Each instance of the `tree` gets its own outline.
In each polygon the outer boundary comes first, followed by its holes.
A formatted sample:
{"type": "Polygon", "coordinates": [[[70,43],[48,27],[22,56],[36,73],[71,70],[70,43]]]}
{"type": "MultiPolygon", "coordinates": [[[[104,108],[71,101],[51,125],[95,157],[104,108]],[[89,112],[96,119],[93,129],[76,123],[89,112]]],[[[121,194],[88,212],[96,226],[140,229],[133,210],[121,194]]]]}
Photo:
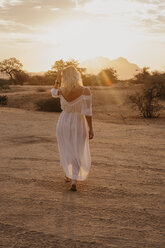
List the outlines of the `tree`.
{"type": "Polygon", "coordinates": [[[115,69],[111,68],[106,68],[108,69],[103,69],[97,76],[98,80],[98,84],[101,85],[111,86],[114,83],[118,82],[117,73],[115,69]]]}
{"type": "Polygon", "coordinates": [[[85,74],[83,75],[82,76],[83,84],[86,86],[97,86],[98,84],[97,76],[95,75],[89,74],[85,74]]]}
{"type": "Polygon", "coordinates": [[[68,61],[66,61],[66,67],[71,65],[75,67],[81,74],[82,75],[85,73],[86,69],[87,68],[80,68],[79,66],[79,62],[77,61],[78,60],[72,59],[68,61]]]}
{"type": "Polygon", "coordinates": [[[6,59],[0,62],[0,72],[5,73],[10,77],[11,81],[15,82],[15,76],[18,72],[22,72],[22,68],[23,66],[21,62],[17,59],[13,57],[12,58],[6,59]]]}
{"type": "Polygon", "coordinates": [[[81,74],[82,75],[86,70],[86,68],[80,68],[79,66],[79,62],[77,60],[73,59],[66,61],[62,60],[64,59],[59,59],[61,60],[56,61],[52,67],[51,68],[53,71],[58,72],[56,71],[61,70],[67,67],[68,66],[74,66],[81,74]]]}
{"type": "Polygon", "coordinates": [[[144,83],[144,81],[148,80],[148,79],[151,75],[151,73],[149,71],[149,67],[145,67],[141,69],[143,70],[142,71],[137,73],[131,81],[134,83],[140,83],[138,84],[143,83],[144,83]]]}
{"type": "Polygon", "coordinates": [[[45,84],[50,84],[51,85],[55,83],[55,79],[57,75],[57,72],[53,70],[50,70],[48,71],[44,74],[45,80],[47,83],[45,84]]]}
{"type": "Polygon", "coordinates": [[[54,64],[51,68],[52,70],[58,72],[56,71],[61,70],[65,68],[66,64],[63,60],[64,59],[61,59],[57,61],[56,60],[54,64]]]}

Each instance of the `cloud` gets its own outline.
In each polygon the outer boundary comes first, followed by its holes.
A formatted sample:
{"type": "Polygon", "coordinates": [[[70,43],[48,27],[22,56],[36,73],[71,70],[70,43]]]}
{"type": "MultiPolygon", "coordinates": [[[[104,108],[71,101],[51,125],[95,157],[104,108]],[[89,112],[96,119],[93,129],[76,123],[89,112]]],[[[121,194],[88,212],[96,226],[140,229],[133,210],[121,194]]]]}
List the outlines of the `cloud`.
{"type": "Polygon", "coordinates": [[[135,22],[136,22],[135,26],[141,28],[145,31],[146,34],[151,34],[151,35],[155,34],[159,34],[162,35],[165,31],[165,1],[163,0],[135,0],[136,3],[138,3],[138,11],[135,13],[137,14],[134,18],[135,22]]]}
{"type": "Polygon", "coordinates": [[[74,0],[45,0],[36,0],[38,1],[30,0],[26,1],[22,0],[0,0],[0,6],[4,8],[12,6],[19,6],[32,7],[36,6],[49,7],[68,8],[76,7],[75,6],[76,4],[74,0]]]}
{"type": "Polygon", "coordinates": [[[30,0],[26,1],[22,0],[0,0],[0,15],[4,23],[0,23],[0,27],[2,31],[11,32],[20,32],[25,33],[30,32],[34,33],[45,29],[46,27],[51,26],[55,28],[62,23],[66,22],[69,20],[79,20],[82,18],[87,18],[93,21],[100,19],[102,21],[103,21],[109,18],[112,22],[122,22],[123,26],[125,21],[126,24],[145,29],[147,33],[148,32],[162,33],[163,31],[164,18],[163,7],[165,4],[165,0],[140,0],[128,1],[118,0],[114,2],[113,0],[52,0],[30,0]],[[137,3],[134,6],[133,3],[137,3]]]}
{"type": "Polygon", "coordinates": [[[36,32],[40,30],[41,29],[30,26],[20,23],[14,22],[16,21],[4,20],[0,20],[0,27],[1,33],[3,32],[7,33],[16,32],[23,33],[27,33],[36,32]]]}
{"type": "Polygon", "coordinates": [[[76,4],[76,5],[81,6],[83,6],[88,3],[92,2],[92,0],[74,0],[76,4]]]}
{"type": "Polygon", "coordinates": [[[148,32],[152,34],[157,33],[157,34],[161,33],[160,34],[165,32],[164,29],[164,22],[162,22],[161,18],[160,20],[158,19],[163,17],[160,17],[162,16],[158,17],[154,19],[146,18],[141,20],[141,24],[148,32]]]}
{"type": "Polygon", "coordinates": [[[0,7],[2,8],[8,5],[12,5],[10,6],[15,5],[22,3],[21,2],[21,0],[0,0],[0,7]]]}
{"type": "MultiPolygon", "coordinates": [[[[165,24],[165,15],[158,15],[157,18],[156,18],[159,23],[164,24],[165,24]]],[[[164,26],[164,28],[165,28],[165,27],[164,26]]]]}
{"type": "Polygon", "coordinates": [[[89,56],[93,57],[96,53],[113,57],[117,54],[121,56],[126,51],[132,55],[134,51],[140,56],[138,50],[138,44],[142,44],[141,47],[145,47],[143,51],[147,50],[149,45],[155,48],[157,44],[163,47],[164,42],[165,4],[165,0],[74,0],[0,0],[0,17],[1,53],[0,57],[13,56],[18,56],[23,57],[28,67],[32,57],[37,59],[31,67],[41,64],[41,56],[45,62],[47,61],[62,56],[66,57],[71,56],[82,58],[89,56]]]}
{"type": "MultiPolygon", "coordinates": [[[[51,25],[55,27],[59,23],[67,20],[67,16],[70,17],[74,14],[77,2],[74,0],[36,0],[38,1],[31,0],[27,1],[19,0],[0,0],[0,13],[1,19],[6,23],[1,23],[0,25],[3,31],[10,32],[10,31],[17,32],[31,32],[36,31],[35,28],[43,28],[47,26],[51,25]]],[[[84,3],[84,1],[80,1],[80,4],[84,3]]]]}
{"type": "Polygon", "coordinates": [[[136,0],[134,1],[139,2],[145,4],[154,4],[155,5],[160,4],[164,2],[164,0],[136,0]]]}
{"type": "Polygon", "coordinates": [[[56,28],[60,24],[66,22],[71,19],[75,18],[80,18],[87,14],[82,12],[82,8],[84,5],[93,0],[36,0],[38,1],[30,0],[26,1],[22,0],[0,0],[0,13],[1,19],[0,26],[1,32],[5,32],[10,33],[10,32],[21,33],[27,33],[44,32],[45,28],[50,26],[56,28]]]}

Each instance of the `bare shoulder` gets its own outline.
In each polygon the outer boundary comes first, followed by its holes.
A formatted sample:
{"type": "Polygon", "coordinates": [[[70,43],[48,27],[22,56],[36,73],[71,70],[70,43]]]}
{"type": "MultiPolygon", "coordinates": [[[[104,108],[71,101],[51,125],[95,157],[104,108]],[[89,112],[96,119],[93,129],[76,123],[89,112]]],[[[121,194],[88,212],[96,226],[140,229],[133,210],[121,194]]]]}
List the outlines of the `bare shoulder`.
{"type": "Polygon", "coordinates": [[[85,87],[84,90],[84,95],[91,95],[91,91],[89,87],[85,87]]]}

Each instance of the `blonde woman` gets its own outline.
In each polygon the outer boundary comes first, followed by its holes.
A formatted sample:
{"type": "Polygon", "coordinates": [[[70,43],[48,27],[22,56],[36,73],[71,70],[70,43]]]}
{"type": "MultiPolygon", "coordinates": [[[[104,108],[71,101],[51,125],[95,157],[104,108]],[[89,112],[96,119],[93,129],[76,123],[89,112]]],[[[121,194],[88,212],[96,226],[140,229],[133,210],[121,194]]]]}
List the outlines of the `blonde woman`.
{"type": "Polygon", "coordinates": [[[89,144],[89,139],[92,139],[94,135],[93,131],[92,122],[92,96],[89,88],[83,86],[81,76],[77,69],[73,66],[68,66],[63,70],[58,72],[56,81],[54,86],[51,90],[52,97],[59,97],[60,99],[62,111],[58,120],[56,128],[56,133],[60,158],[60,163],[63,168],[65,174],[65,178],[66,182],[71,182],[71,186],[70,191],[76,191],[77,189],[76,184],[79,179],[81,181],[85,180],[89,172],[91,165],[91,158],[89,144]]]}

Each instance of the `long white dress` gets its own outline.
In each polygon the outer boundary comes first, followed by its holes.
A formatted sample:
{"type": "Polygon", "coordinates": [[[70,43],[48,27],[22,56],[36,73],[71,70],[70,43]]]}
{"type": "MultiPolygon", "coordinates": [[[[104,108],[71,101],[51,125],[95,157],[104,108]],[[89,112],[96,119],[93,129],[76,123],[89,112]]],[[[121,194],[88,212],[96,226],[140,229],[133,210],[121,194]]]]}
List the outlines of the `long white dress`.
{"type": "Polygon", "coordinates": [[[60,163],[63,168],[65,175],[69,178],[76,180],[85,180],[89,172],[91,165],[91,157],[90,153],[89,142],[88,125],[85,116],[92,116],[92,95],[84,95],[84,91],[85,87],[83,88],[83,94],[74,100],[69,103],[60,93],[58,96],[58,89],[52,88],[51,91],[52,96],[56,98],[59,97],[61,105],[62,111],[59,117],[56,128],[56,134],[60,156],[60,163]]]}

